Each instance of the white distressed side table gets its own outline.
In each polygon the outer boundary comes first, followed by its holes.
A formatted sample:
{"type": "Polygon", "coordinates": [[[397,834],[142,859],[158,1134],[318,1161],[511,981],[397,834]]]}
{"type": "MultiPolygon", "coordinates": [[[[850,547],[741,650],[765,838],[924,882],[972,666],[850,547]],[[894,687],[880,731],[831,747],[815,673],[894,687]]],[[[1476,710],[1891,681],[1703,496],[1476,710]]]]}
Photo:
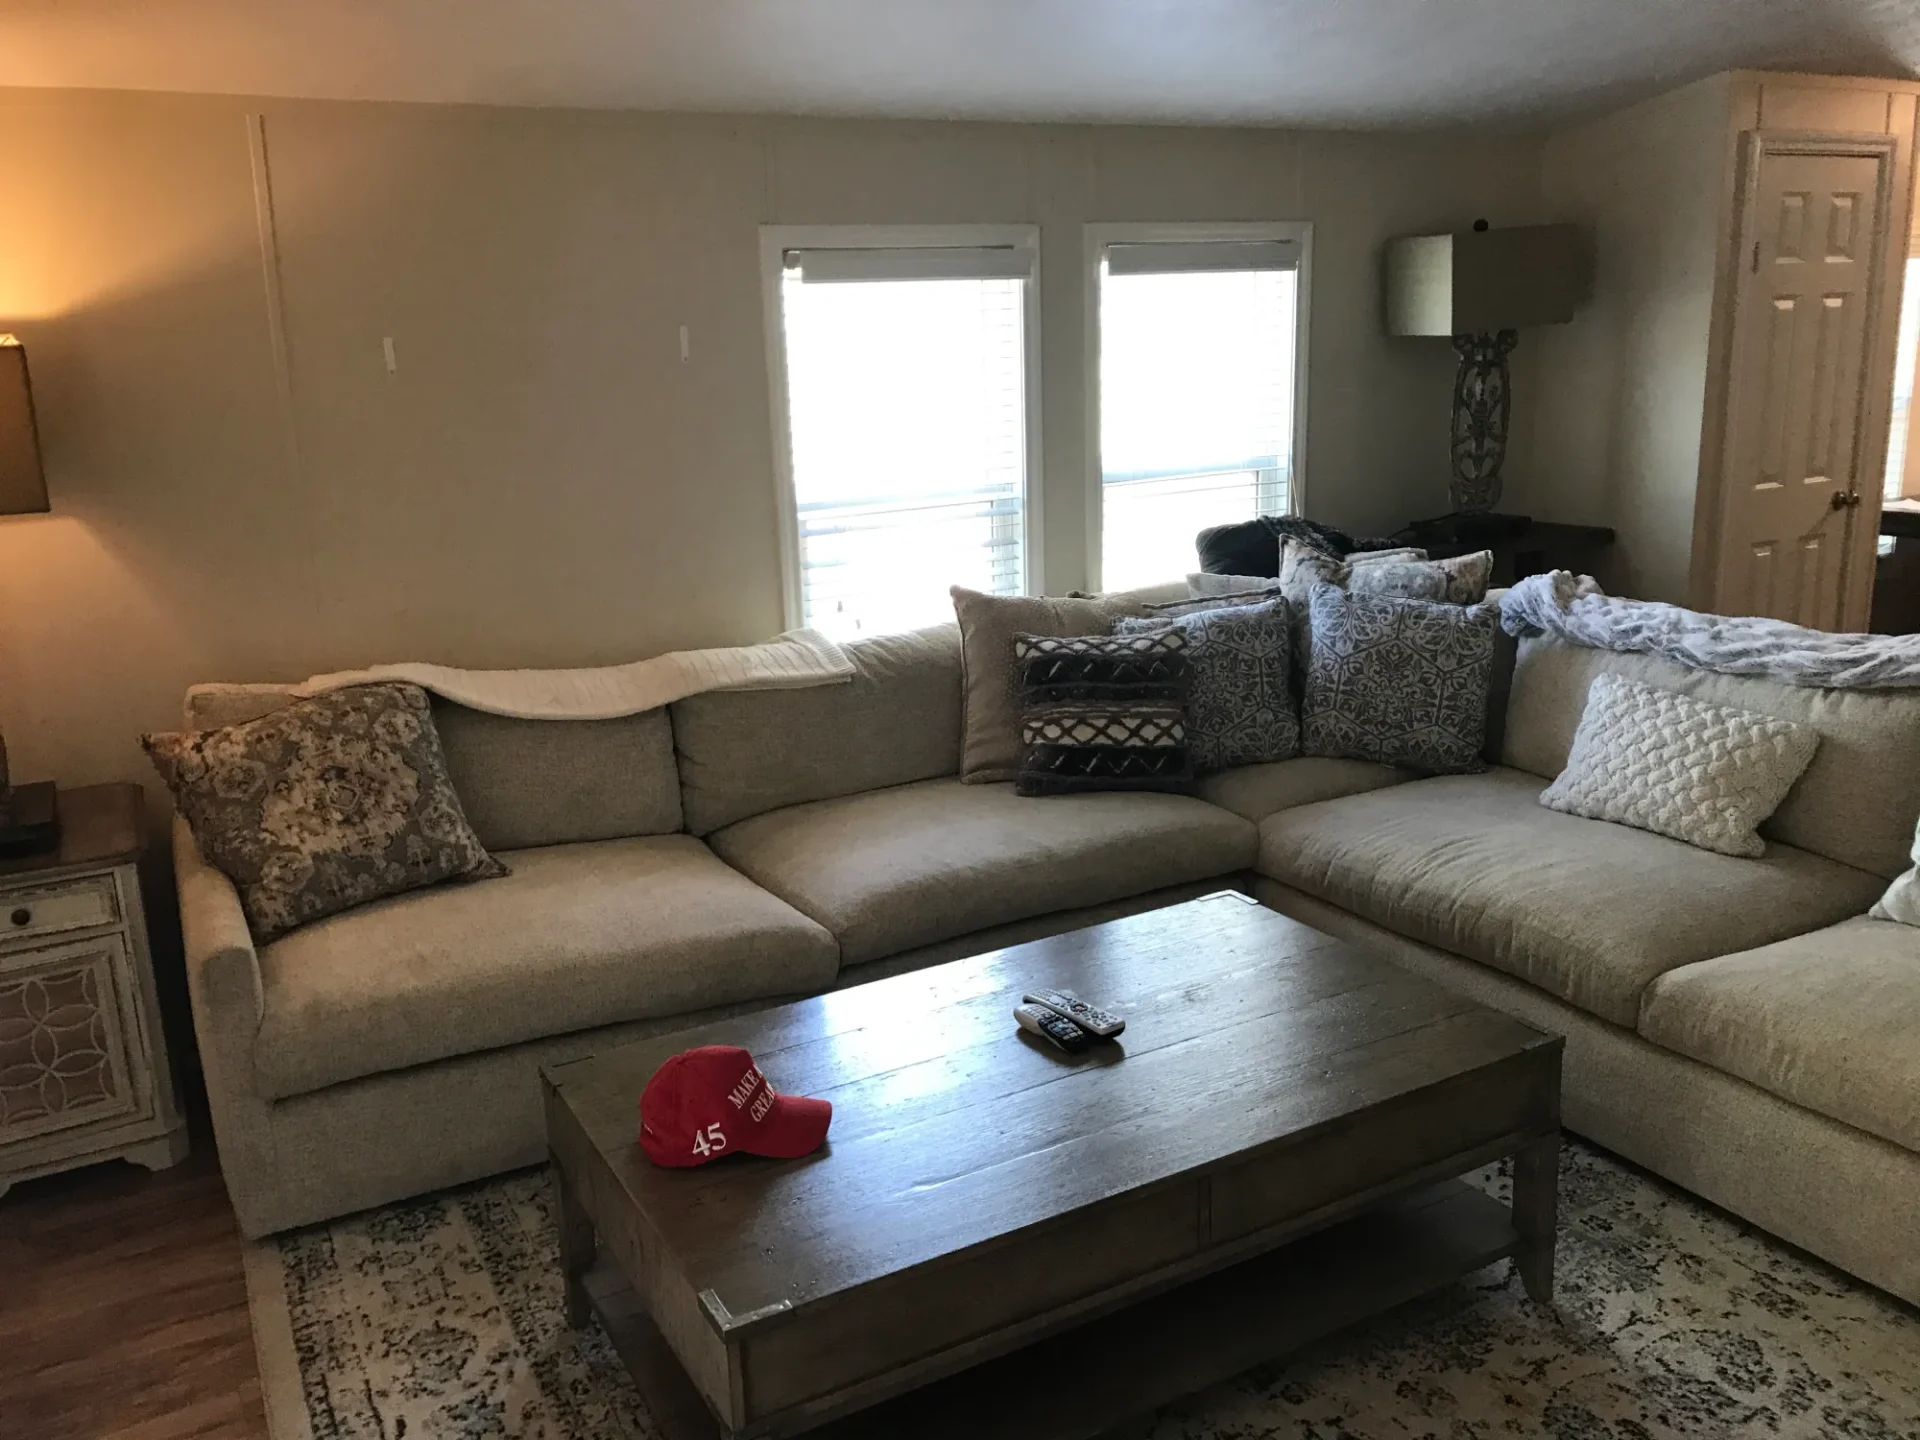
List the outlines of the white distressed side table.
{"type": "Polygon", "coordinates": [[[145,848],[143,799],[138,785],[122,783],[61,790],[58,799],[63,838],[57,851],[0,860],[0,1196],[19,1180],[118,1157],[158,1170],[185,1158],[188,1142],[160,1020],[137,864],[145,848]]]}

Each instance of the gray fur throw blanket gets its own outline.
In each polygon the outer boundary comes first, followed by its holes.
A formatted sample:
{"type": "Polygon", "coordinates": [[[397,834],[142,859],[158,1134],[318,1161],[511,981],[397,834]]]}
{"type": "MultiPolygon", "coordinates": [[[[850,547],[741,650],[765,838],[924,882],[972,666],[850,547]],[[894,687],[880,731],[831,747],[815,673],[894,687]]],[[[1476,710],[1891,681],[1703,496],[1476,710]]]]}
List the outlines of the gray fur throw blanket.
{"type": "Polygon", "coordinates": [[[1692,668],[1734,675],[1758,676],[1798,686],[1850,689],[1920,688],[1920,635],[1832,634],[1769,618],[1709,615],[1662,603],[1605,596],[1591,578],[1555,570],[1521,580],[1500,598],[1501,623],[1506,632],[1517,637],[1548,633],[1575,644],[1614,651],[1652,653],[1692,668]]]}

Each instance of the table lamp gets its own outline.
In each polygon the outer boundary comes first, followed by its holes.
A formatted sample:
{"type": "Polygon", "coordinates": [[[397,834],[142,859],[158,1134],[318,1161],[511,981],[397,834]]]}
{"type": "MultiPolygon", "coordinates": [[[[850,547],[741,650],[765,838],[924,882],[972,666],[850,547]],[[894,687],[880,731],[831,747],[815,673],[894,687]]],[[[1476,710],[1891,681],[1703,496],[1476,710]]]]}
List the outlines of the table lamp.
{"type": "Polygon", "coordinates": [[[1387,332],[1394,336],[1448,336],[1460,358],[1453,394],[1450,496],[1461,529],[1499,530],[1504,520],[1525,527],[1525,518],[1492,515],[1501,495],[1511,404],[1509,357],[1523,327],[1568,322],[1591,289],[1591,257],[1585,231],[1574,225],[1525,226],[1494,230],[1482,219],[1469,231],[1398,238],[1388,242],[1385,267],[1387,332]]]}
{"type": "MultiPolygon", "coordinates": [[[[0,517],[48,512],[50,508],[41,459],[25,350],[14,336],[0,334],[0,517]]],[[[0,734],[0,855],[27,853],[52,848],[58,841],[55,786],[50,782],[11,786],[3,734],[0,734]]]]}

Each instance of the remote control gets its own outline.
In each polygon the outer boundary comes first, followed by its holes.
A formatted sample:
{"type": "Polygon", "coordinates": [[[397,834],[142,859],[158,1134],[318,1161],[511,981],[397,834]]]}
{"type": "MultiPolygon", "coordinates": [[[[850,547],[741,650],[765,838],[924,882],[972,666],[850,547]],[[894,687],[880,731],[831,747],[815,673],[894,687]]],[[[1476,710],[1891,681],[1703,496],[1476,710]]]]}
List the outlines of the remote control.
{"type": "Polygon", "coordinates": [[[1013,1013],[1021,1028],[1040,1036],[1067,1053],[1077,1053],[1086,1049],[1092,1044],[1092,1037],[1078,1025],[1042,1007],[1034,1005],[1022,1005],[1014,1009],[1013,1013]]]}
{"type": "Polygon", "coordinates": [[[1098,1038],[1107,1039],[1118,1035],[1125,1029],[1125,1020],[1118,1016],[1102,1010],[1072,995],[1060,992],[1043,991],[1024,994],[1023,1001],[1028,1004],[1038,1005],[1073,1022],[1098,1038]]]}

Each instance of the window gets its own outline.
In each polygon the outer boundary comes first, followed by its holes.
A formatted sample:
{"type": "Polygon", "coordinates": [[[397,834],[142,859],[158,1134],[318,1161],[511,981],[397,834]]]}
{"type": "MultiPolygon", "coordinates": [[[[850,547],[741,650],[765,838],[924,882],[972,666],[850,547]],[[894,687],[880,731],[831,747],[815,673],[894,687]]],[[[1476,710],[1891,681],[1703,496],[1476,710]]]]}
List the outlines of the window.
{"type": "Polygon", "coordinates": [[[1898,329],[1897,350],[1887,460],[1883,491],[1885,499],[1920,498],[1920,448],[1913,430],[1912,415],[1916,384],[1916,366],[1920,359],[1920,256],[1910,256],[1906,262],[1898,329]]]}
{"type": "Polygon", "coordinates": [[[1305,333],[1309,225],[1088,226],[1092,324],[1097,338],[1098,548],[1093,568],[1103,589],[1120,589],[1174,580],[1197,566],[1194,538],[1204,527],[1297,510],[1302,375],[1297,360],[1305,333]]]}
{"type": "Polygon", "coordinates": [[[1035,234],[1029,226],[893,230],[768,228],[764,233],[772,372],[784,484],[791,498],[784,513],[789,620],[842,640],[951,620],[951,584],[1005,595],[1024,592],[1030,580],[1033,395],[1035,234]]]}

